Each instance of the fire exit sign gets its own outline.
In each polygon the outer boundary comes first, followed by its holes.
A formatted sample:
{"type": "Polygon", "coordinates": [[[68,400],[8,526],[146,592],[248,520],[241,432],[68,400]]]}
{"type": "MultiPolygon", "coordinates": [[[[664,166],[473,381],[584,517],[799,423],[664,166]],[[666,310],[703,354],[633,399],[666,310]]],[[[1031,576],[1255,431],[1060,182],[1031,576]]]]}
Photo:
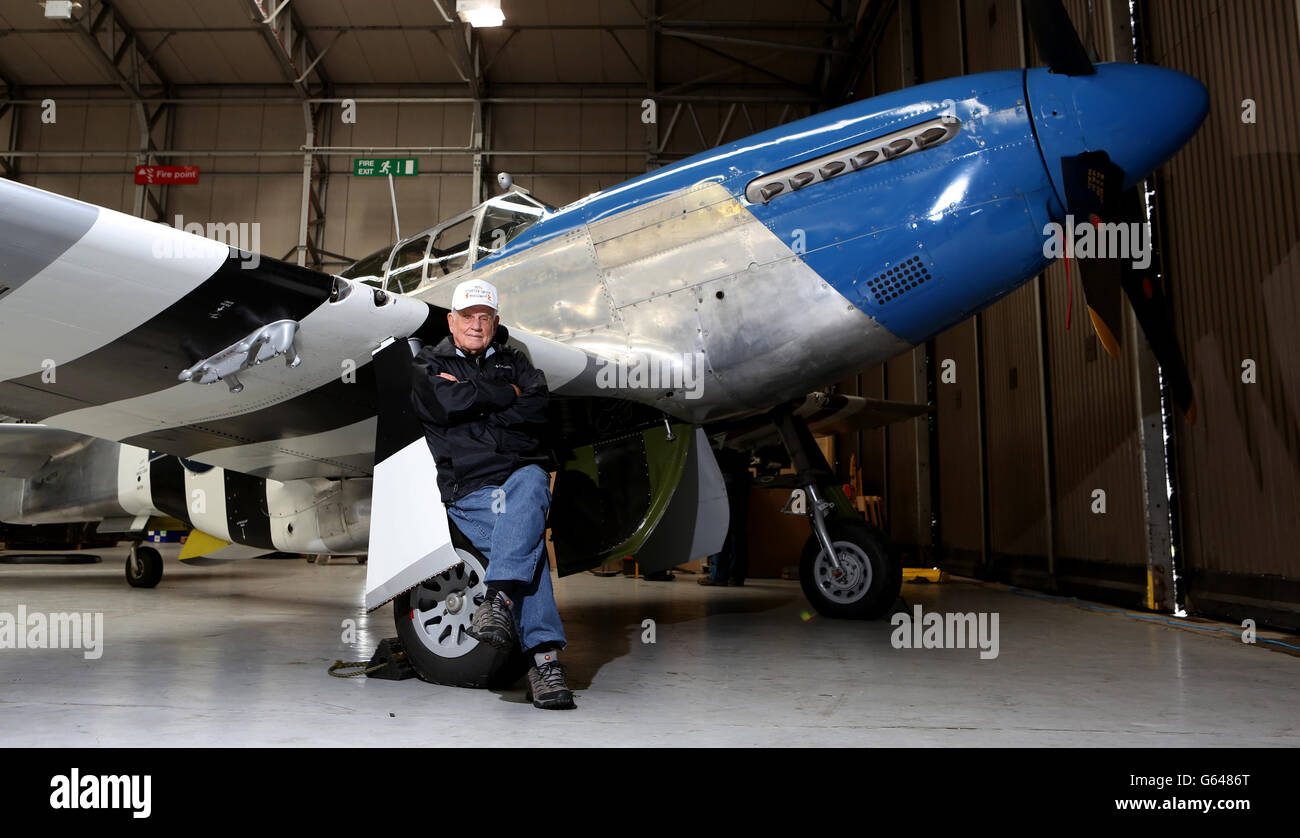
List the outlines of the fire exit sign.
{"type": "Polygon", "coordinates": [[[353,172],[354,176],[413,176],[418,174],[417,158],[354,158],[354,165],[353,172]]]}

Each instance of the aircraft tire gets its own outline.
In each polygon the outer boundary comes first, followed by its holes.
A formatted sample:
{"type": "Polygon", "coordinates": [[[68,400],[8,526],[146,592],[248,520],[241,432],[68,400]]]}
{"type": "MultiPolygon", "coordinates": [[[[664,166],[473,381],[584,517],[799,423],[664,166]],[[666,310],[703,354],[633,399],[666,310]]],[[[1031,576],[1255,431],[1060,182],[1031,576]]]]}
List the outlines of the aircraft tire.
{"type": "Polygon", "coordinates": [[[805,595],[816,611],[826,617],[850,619],[878,619],[889,612],[899,596],[902,576],[901,560],[889,549],[885,535],[863,521],[853,520],[828,521],[829,534],[836,550],[844,575],[837,579],[833,574],[835,569],[825,557],[815,534],[810,536],[804,547],[800,564],[800,582],[805,595]]]}
{"type": "Polygon", "coordinates": [[[161,555],[157,550],[151,547],[141,545],[135,548],[134,560],[129,553],[125,563],[125,574],[128,584],[133,587],[142,588],[152,588],[157,586],[161,580],[163,573],[163,563],[161,555]]]}
{"type": "Polygon", "coordinates": [[[484,577],[488,561],[466,538],[453,528],[452,541],[464,564],[448,571],[397,597],[393,602],[394,617],[399,639],[416,673],[425,681],[436,684],[473,688],[505,688],[519,680],[529,668],[519,647],[503,652],[463,633],[476,607],[475,596],[486,592],[484,577]],[[448,603],[449,594],[456,594],[457,600],[448,603]]]}

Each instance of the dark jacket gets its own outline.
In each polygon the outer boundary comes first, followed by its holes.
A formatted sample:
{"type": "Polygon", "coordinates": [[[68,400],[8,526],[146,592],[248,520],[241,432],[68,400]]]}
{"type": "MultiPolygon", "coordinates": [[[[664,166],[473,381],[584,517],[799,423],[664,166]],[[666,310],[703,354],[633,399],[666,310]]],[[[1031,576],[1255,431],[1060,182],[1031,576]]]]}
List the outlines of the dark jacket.
{"type": "Polygon", "coordinates": [[[544,372],[535,368],[524,352],[493,342],[491,355],[461,356],[449,335],[434,347],[427,346],[414,358],[412,373],[412,404],[437,464],[439,489],[444,503],[449,503],[487,485],[500,485],[517,469],[532,463],[550,469],[550,460],[541,443],[549,396],[544,372]],[[438,375],[446,371],[460,380],[454,383],[438,375]],[[521,392],[517,397],[511,384],[518,386],[521,392]]]}

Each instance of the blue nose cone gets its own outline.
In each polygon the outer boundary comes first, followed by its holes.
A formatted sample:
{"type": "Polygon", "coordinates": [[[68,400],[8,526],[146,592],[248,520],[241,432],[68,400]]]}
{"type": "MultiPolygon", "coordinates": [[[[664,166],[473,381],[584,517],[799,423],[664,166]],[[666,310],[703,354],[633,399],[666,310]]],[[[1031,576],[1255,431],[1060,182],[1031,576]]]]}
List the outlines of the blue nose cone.
{"type": "Polygon", "coordinates": [[[1208,114],[1209,98],[1205,86],[1195,78],[1167,68],[1134,64],[1098,64],[1096,75],[1066,76],[1036,68],[1026,71],[1026,90],[1036,133],[1059,199],[1064,195],[1060,159],[1087,151],[1105,151],[1125,173],[1124,186],[1126,190],[1160,166],[1188,142],[1208,114]]]}

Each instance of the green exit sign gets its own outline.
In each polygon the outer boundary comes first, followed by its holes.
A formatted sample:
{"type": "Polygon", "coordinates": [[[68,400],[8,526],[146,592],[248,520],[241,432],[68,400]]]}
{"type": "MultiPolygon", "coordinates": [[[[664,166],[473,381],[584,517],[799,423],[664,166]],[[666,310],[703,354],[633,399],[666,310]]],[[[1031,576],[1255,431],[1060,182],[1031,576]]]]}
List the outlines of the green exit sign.
{"type": "Polygon", "coordinates": [[[354,158],[354,165],[353,172],[354,176],[413,176],[418,174],[418,164],[416,158],[354,158]]]}

